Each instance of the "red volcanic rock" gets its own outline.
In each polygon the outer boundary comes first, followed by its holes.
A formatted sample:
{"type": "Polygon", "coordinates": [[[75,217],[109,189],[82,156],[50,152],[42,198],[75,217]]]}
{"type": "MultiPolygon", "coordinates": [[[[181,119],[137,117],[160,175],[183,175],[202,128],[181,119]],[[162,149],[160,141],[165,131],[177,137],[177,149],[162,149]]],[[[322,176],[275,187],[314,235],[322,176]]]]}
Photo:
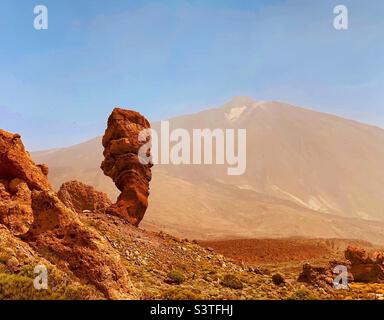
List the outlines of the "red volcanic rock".
{"type": "Polygon", "coordinates": [[[27,184],[23,181],[16,178],[9,182],[5,180],[0,180],[0,223],[8,227],[11,232],[16,235],[21,235],[28,231],[29,228],[33,221],[33,216],[31,206],[31,192],[27,184]]]}
{"type": "Polygon", "coordinates": [[[46,166],[37,166],[32,160],[29,154],[25,150],[24,146],[21,141],[19,134],[12,134],[2,130],[0,130],[0,179],[10,181],[17,178],[25,182],[28,186],[30,190],[46,190],[51,189],[50,185],[46,177],[46,166]]]}
{"type": "Polygon", "coordinates": [[[74,211],[81,213],[86,210],[97,212],[104,212],[112,203],[106,194],[102,192],[96,191],[93,187],[77,181],[71,181],[63,184],[57,194],[59,198],[66,206],[74,211]]]}
{"type": "Polygon", "coordinates": [[[367,253],[364,249],[356,247],[349,246],[345,252],[345,258],[351,262],[351,273],[353,274],[355,281],[362,282],[372,282],[377,283],[384,282],[384,253],[380,252],[375,252],[371,254],[367,253]]]}
{"type": "Polygon", "coordinates": [[[111,206],[107,209],[107,213],[125,218],[130,223],[137,226],[143,218],[148,205],[149,187],[149,183],[151,179],[151,163],[145,165],[140,162],[138,156],[139,148],[149,140],[142,142],[138,139],[139,134],[142,130],[151,128],[149,122],[138,112],[116,108],[113,111],[108,120],[108,125],[103,138],[104,154],[105,158],[101,165],[104,174],[111,177],[117,187],[121,192],[116,203],[111,206]]]}
{"type": "Polygon", "coordinates": [[[332,271],[328,268],[324,266],[313,266],[308,263],[304,263],[302,271],[298,277],[298,281],[303,282],[314,284],[325,284],[325,279],[330,278],[332,279],[333,273],[332,275],[332,271]]]}
{"type": "MultiPolygon", "coordinates": [[[[82,282],[93,285],[105,294],[106,298],[128,298],[130,290],[128,275],[120,257],[105,238],[91,228],[86,226],[79,220],[76,212],[66,207],[60,200],[50,186],[47,179],[48,168],[44,165],[38,166],[32,161],[29,155],[25,150],[19,135],[14,135],[0,130],[0,223],[7,227],[14,235],[18,235],[42,256],[63,270],[77,278],[82,282]]],[[[71,197],[72,204],[76,206],[99,200],[95,194],[88,199],[84,199],[82,204],[77,203],[78,198],[71,197]]],[[[86,192],[85,197],[91,194],[86,192]]]]}
{"type": "Polygon", "coordinates": [[[39,164],[37,165],[45,176],[48,176],[49,170],[48,166],[45,164],[39,164]]]}
{"type": "Polygon", "coordinates": [[[127,298],[131,289],[129,283],[128,273],[122,263],[120,257],[117,253],[104,238],[93,230],[83,224],[78,218],[76,213],[66,207],[52,191],[34,191],[32,195],[33,223],[27,234],[22,237],[25,240],[38,252],[48,260],[63,270],[74,275],[86,283],[90,283],[105,294],[107,298],[114,299],[127,298]]]}
{"type": "Polygon", "coordinates": [[[348,273],[348,282],[354,281],[353,276],[350,271],[350,263],[347,261],[330,261],[328,265],[320,266],[314,266],[308,263],[304,264],[301,272],[298,278],[298,281],[301,282],[309,283],[313,285],[324,286],[333,286],[333,281],[338,274],[333,273],[334,268],[338,265],[342,265],[347,267],[348,273]]]}
{"type": "Polygon", "coordinates": [[[12,233],[17,235],[25,233],[29,228],[32,222],[33,218],[31,206],[31,190],[47,190],[51,188],[46,176],[47,171],[47,167],[44,165],[37,166],[32,160],[29,154],[26,152],[19,135],[0,130],[0,223],[6,225],[12,233]]]}

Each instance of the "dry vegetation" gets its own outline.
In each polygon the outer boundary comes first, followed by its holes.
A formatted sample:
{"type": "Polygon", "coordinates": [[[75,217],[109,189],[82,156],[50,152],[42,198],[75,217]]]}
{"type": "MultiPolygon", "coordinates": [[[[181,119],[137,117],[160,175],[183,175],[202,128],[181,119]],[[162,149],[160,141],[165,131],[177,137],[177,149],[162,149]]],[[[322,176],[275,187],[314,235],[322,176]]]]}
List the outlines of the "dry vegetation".
{"type": "Polygon", "coordinates": [[[231,247],[232,241],[225,241],[220,249],[212,243],[197,244],[197,242],[173,237],[161,232],[157,233],[141,230],[133,227],[116,217],[106,217],[105,215],[89,213],[82,216],[82,221],[93,226],[111,242],[112,246],[118,250],[124,259],[126,267],[130,272],[131,281],[137,298],[144,299],[352,299],[378,299],[384,289],[384,285],[378,284],[373,285],[351,284],[351,290],[336,290],[330,287],[319,287],[297,282],[297,278],[305,261],[316,264],[326,263],[331,259],[342,257],[343,251],[349,244],[370,247],[369,243],[360,241],[335,239],[321,240],[295,239],[234,241],[240,244],[255,243],[256,250],[249,253],[246,246],[231,247]],[[281,285],[274,285],[271,277],[276,273],[282,274],[286,282],[281,285]],[[233,256],[221,248],[230,248],[233,256]]]}
{"type": "MultiPolygon", "coordinates": [[[[176,238],[163,233],[148,232],[131,226],[119,218],[96,213],[85,213],[80,216],[82,221],[104,236],[119,253],[130,276],[132,298],[141,299],[297,299],[382,299],[384,295],[384,284],[364,284],[352,283],[349,290],[336,290],[330,287],[318,287],[296,281],[304,261],[318,264],[325,263],[328,259],[340,257],[343,249],[351,241],[343,240],[309,240],[303,239],[230,241],[198,244],[194,241],[176,238]],[[284,277],[285,283],[278,285],[274,284],[272,277],[277,272],[284,277]],[[286,247],[293,250],[285,251],[286,247]],[[304,249],[299,252],[300,246],[304,249]]],[[[14,237],[8,237],[6,229],[1,228],[0,263],[0,299],[99,299],[104,297],[97,290],[88,284],[82,283],[72,275],[65,274],[34,253],[28,252],[28,247],[22,242],[15,243],[14,237]],[[49,271],[49,291],[36,291],[32,285],[33,277],[33,266],[39,263],[47,264],[49,271]]]]}

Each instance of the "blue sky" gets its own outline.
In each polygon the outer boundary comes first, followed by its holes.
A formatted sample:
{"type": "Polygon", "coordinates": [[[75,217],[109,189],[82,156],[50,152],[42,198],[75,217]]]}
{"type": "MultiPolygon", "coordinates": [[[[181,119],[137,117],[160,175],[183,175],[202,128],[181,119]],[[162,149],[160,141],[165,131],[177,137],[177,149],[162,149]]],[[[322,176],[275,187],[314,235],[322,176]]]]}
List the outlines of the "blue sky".
{"type": "Polygon", "coordinates": [[[384,127],[384,0],[323,0],[319,1],[297,0],[216,0],[141,0],[60,0],[1,0],[0,37],[0,128],[21,133],[28,148],[32,150],[64,146],[79,143],[102,133],[111,109],[116,105],[137,109],[152,120],[165,119],[176,115],[190,113],[206,108],[220,105],[235,95],[247,95],[259,100],[279,100],[339,115],[384,127]],[[333,6],[344,3],[349,9],[349,30],[339,32],[333,28],[333,6]],[[33,7],[39,4],[47,5],[49,12],[49,30],[37,31],[33,28],[33,7]]]}

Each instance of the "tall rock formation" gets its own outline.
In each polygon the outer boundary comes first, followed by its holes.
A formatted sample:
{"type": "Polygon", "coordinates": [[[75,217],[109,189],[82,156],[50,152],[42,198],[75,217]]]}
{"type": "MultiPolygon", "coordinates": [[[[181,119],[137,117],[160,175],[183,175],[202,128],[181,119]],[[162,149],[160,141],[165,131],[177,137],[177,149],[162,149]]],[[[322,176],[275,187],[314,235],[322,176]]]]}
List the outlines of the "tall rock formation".
{"type": "Polygon", "coordinates": [[[107,209],[107,213],[125,218],[130,223],[137,226],[143,218],[148,205],[149,187],[149,183],[151,179],[151,170],[152,164],[142,164],[139,160],[138,154],[140,148],[148,141],[138,141],[139,134],[142,130],[149,129],[150,125],[147,119],[137,112],[119,108],[115,108],[110,116],[108,120],[108,125],[102,140],[104,148],[104,160],[101,165],[103,172],[113,180],[116,186],[121,192],[116,203],[107,209]]]}

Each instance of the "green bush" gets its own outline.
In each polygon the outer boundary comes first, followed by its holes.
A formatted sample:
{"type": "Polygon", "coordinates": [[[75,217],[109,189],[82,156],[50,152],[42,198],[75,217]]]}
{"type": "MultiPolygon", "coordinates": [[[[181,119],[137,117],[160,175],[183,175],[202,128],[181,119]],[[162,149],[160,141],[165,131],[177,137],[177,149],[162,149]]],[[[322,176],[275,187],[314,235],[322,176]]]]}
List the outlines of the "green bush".
{"type": "Polygon", "coordinates": [[[63,277],[63,274],[48,267],[48,272],[49,276],[48,281],[48,290],[39,290],[35,289],[33,282],[36,275],[33,272],[35,266],[27,265],[22,267],[19,273],[15,274],[11,274],[4,272],[0,272],[0,300],[79,300],[97,298],[103,298],[94,288],[78,284],[71,284],[68,279],[63,277]]]}
{"type": "Polygon", "coordinates": [[[280,285],[285,284],[286,280],[285,282],[284,276],[279,273],[275,273],[277,274],[272,275],[272,282],[276,285],[280,285]]]}
{"type": "Polygon", "coordinates": [[[36,290],[33,285],[33,280],[27,277],[23,276],[10,274],[0,273],[0,300],[27,300],[56,299],[60,298],[58,295],[54,294],[49,290],[36,290]]]}
{"type": "Polygon", "coordinates": [[[181,272],[177,270],[173,270],[169,272],[167,276],[166,283],[173,284],[180,284],[184,282],[185,281],[185,277],[182,272],[181,272]]]}
{"type": "Polygon", "coordinates": [[[243,288],[243,284],[240,279],[235,276],[235,275],[234,275],[229,274],[225,275],[221,282],[222,285],[229,288],[236,289],[241,289],[243,288]]]}
{"type": "Polygon", "coordinates": [[[319,298],[309,290],[305,289],[300,289],[296,291],[287,299],[290,300],[316,300],[319,298]]]}

